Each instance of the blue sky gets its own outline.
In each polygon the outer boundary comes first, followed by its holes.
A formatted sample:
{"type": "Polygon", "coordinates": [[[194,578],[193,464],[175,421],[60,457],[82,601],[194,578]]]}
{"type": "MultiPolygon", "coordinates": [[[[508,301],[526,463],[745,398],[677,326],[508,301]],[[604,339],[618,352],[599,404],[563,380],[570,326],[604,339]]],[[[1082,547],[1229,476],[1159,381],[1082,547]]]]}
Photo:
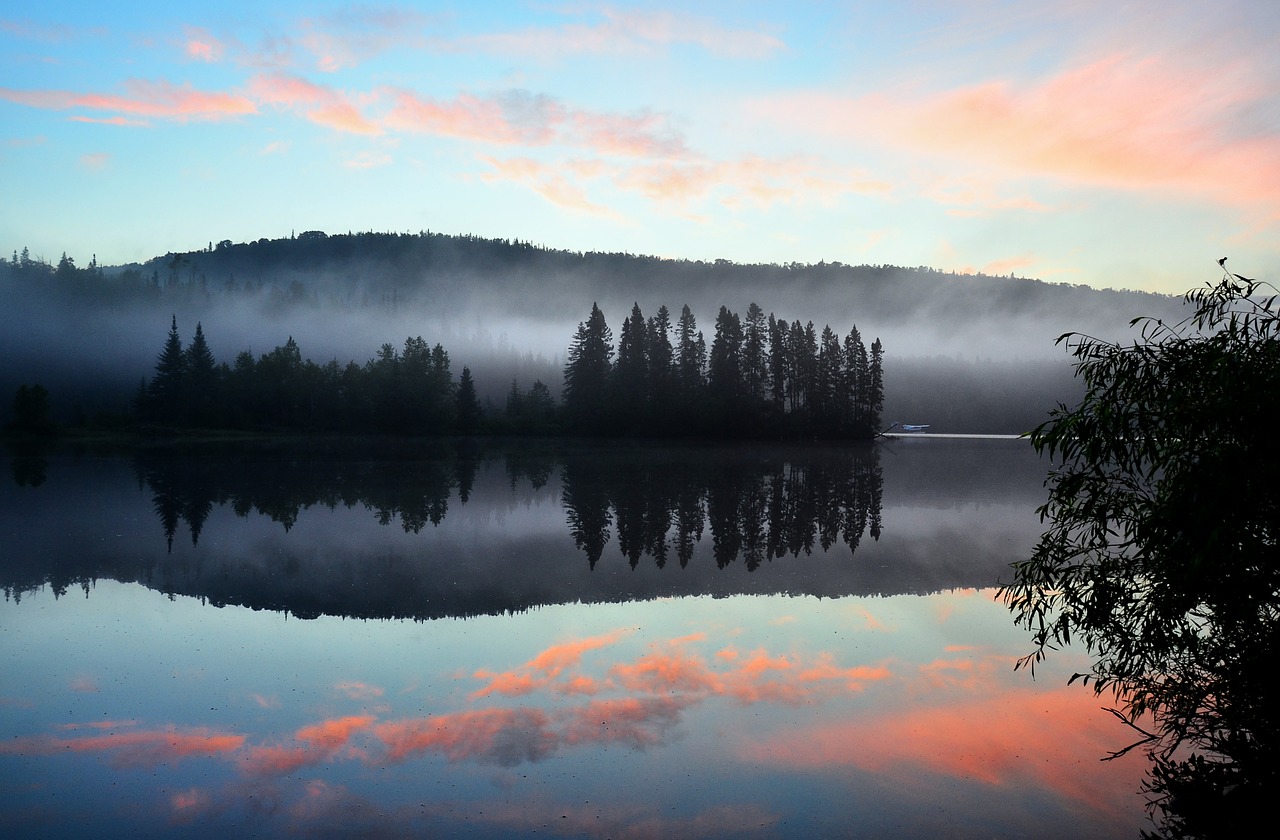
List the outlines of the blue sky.
{"type": "Polygon", "coordinates": [[[410,3],[382,5],[315,3],[7,3],[0,8],[0,250],[115,264],[228,239],[237,242],[301,231],[426,230],[528,240],[551,247],[741,261],[883,263],[1038,277],[1049,281],[1179,292],[1215,277],[1219,256],[1243,274],[1274,278],[1280,263],[1280,70],[1280,7],[1259,3],[992,2],[962,3],[410,3]]]}

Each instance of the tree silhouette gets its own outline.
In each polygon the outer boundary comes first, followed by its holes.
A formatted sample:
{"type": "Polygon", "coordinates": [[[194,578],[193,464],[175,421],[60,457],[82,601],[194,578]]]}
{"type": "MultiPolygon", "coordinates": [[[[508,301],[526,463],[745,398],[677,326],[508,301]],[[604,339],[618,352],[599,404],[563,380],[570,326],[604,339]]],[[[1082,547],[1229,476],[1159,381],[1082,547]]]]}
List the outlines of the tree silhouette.
{"type": "Polygon", "coordinates": [[[155,366],[154,375],[148,387],[143,414],[149,419],[172,423],[181,419],[186,395],[187,356],[184,352],[176,324],[176,314],[171,318],[171,328],[155,366]]]}
{"type": "Polygon", "coordinates": [[[209,348],[203,332],[201,322],[197,322],[195,333],[191,342],[185,352],[186,376],[184,387],[186,399],[185,413],[187,421],[199,424],[205,424],[211,416],[215,388],[217,384],[217,368],[216,361],[209,348]]]}
{"type": "Polygon", "coordinates": [[[646,418],[649,401],[650,370],[649,365],[649,343],[647,333],[647,323],[636,303],[630,315],[622,324],[619,337],[617,359],[613,372],[614,411],[618,414],[619,429],[631,432],[642,428],[646,418]]]}
{"type": "Polygon", "coordinates": [[[482,415],[482,409],[478,400],[474,382],[469,367],[464,366],[459,379],[456,395],[456,428],[460,433],[470,435],[478,431],[482,415]]]}
{"type": "Polygon", "coordinates": [[[1274,676],[1274,653],[1280,640],[1280,488],[1272,469],[1280,460],[1280,444],[1271,426],[1280,409],[1280,318],[1276,295],[1262,296],[1262,283],[1224,271],[1222,280],[1186,295],[1195,313],[1178,323],[1140,318],[1141,340],[1121,345],[1070,332],[1062,337],[1086,386],[1085,398],[1073,410],[1062,405],[1030,438],[1057,465],[1048,478],[1049,497],[1040,514],[1049,525],[1029,559],[1016,565],[1014,579],[999,590],[1018,622],[1032,634],[1033,651],[1019,663],[1033,667],[1051,650],[1074,640],[1094,657],[1088,673],[1073,676],[1114,697],[1116,715],[1142,736],[1131,748],[1142,747],[1154,763],[1147,785],[1151,812],[1162,834],[1174,837],[1235,837],[1249,834],[1271,815],[1280,780],[1280,709],[1274,676]]]}
{"type": "Polygon", "coordinates": [[[608,401],[613,359],[612,334],[598,305],[593,304],[589,318],[580,324],[568,352],[564,375],[563,403],[570,428],[574,431],[591,434],[603,432],[611,415],[608,401]]]}

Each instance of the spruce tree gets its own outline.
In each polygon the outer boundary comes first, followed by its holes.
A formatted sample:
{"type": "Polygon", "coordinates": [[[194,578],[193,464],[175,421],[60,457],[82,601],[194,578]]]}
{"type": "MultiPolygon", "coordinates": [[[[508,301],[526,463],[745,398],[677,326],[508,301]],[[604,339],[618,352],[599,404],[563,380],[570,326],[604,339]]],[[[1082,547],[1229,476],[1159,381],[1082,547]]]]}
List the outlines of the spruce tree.
{"type": "Polygon", "coordinates": [[[482,410],[477,397],[475,386],[469,367],[464,366],[458,382],[456,394],[456,427],[458,432],[462,434],[473,434],[478,430],[482,414],[482,410]]]}
{"type": "Polygon", "coordinates": [[[869,386],[868,390],[869,406],[867,434],[873,434],[881,426],[881,414],[884,399],[883,390],[883,346],[877,337],[871,347],[869,366],[869,386]]]}
{"type": "Polygon", "coordinates": [[[650,318],[647,326],[649,376],[649,415],[664,428],[668,426],[672,406],[676,398],[675,383],[674,350],[670,339],[671,325],[669,311],[664,305],[659,307],[657,314],[650,318]]]}
{"type": "Polygon", "coordinates": [[[647,329],[646,321],[637,303],[633,305],[632,314],[622,324],[619,338],[617,360],[614,370],[615,405],[619,414],[619,419],[624,427],[634,429],[643,423],[648,402],[649,369],[647,329]]]}
{"type": "Polygon", "coordinates": [[[701,392],[704,382],[706,363],[706,347],[701,333],[697,328],[696,320],[688,306],[684,304],[676,329],[677,341],[676,345],[678,380],[685,397],[689,398],[701,392]]]}
{"type": "Polygon", "coordinates": [[[177,421],[180,417],[186,395],[187,361],[176,325],[176,314],[171,319],[171,327],[164,347],[157,360],[155,374],[148,387],[147,419],[170,423],[177,421]]]}
{"type": "Polygon", "coordinates": [[[210,419],[210,412],[213,405],[213,393],[217,378],[217,365],[208,345],[202,330],[202,324],[198,322],[193,339],[185,351],[186,379],[184,389],[186,396],[184,411],[186,421],[198,424],[207,424],[210,419]]]}
{"type": "Polygon", "coordinates": [[[612,334],[598,305],[594,303],[588,321],[580,323],[568,353],[564,373],[563,403],[570,427],[575,431],[589,433],[603,432],[609,419],[608,404],[608,388],[611,376],[613,355],[612,334]]]}
{"type": "Polygon", "coordinates": [[[764,400],[768,375],[768,364],[766,348],[769,333],[764,313],[760,306],[753,302],[748,307],[744,329],[744,340],[742,365],[745,391],[754,407],[764,400]]]}

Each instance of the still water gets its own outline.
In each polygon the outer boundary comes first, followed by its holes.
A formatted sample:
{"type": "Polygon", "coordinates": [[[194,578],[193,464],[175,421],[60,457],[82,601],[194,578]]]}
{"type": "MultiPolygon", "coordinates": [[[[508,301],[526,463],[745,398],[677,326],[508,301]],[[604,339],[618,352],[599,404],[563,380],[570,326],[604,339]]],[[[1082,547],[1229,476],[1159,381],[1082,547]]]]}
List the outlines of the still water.
{"type": "Polygon", "coordinates": [[[0,504],[0,834],[9,837],[123,836],[774,837],[1135,837],[1145,822],[1140,796],[1141,757],[1099,762],[1126,737],[1091,692],[1064,684],[1084,658],[1064,652],[1033,680],[1011,665],[1029,646],[991,589],[1035,543],[1045,466],[1023,441],[907,439],[860,447],[723,448],[595,446],[465,449],[443,446],[65,453],[12,457],[0,504]]]}

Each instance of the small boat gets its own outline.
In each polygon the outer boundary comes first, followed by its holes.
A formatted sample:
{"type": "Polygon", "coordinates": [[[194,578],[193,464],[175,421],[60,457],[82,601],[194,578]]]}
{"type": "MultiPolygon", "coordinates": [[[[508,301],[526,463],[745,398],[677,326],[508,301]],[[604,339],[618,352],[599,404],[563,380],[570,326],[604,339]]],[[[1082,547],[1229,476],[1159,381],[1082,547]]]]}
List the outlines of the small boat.
{"type": "Polygon", "coordinates": [[[896,429],[902,432],[922,432],[930,427],[930,424],[904,424],[895,422],[889,427],[879,434],[882,436],[889,436],[889,433],[896,429]]]}

